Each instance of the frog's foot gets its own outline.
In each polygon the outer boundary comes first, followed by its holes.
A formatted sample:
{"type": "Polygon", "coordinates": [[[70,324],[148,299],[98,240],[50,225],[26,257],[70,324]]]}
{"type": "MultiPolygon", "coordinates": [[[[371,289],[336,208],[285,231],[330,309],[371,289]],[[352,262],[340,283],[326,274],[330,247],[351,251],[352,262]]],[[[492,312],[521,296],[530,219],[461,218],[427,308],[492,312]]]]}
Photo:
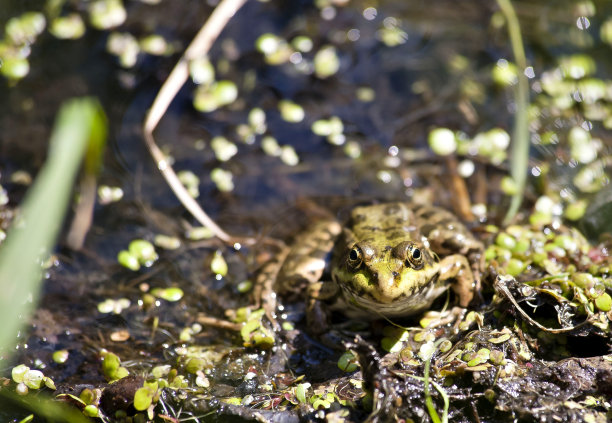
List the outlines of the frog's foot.
{"type": "Polygon", "coordinates": [[[334,298],[338,295],[338,288],[335,283],[327,282],[317,282],[308,284],[306,317],[307,321],[307,330],[314,335],[318,335],[323,333],[329,329],[330,312],[328,307],[324,306],[323,302],[328,301],[334,298]]]}
{"type": "Polygon", "coordinates": [[[454,254],[446,257],[440,261],[440,280],[455,279],[455,281],[452,286],[453,290],[459,299],[459,305],[462,307],[467,307],[474,297],[474,291],[475,279],[468,261],[464,255],[454,254]]]}
{"type": "Polygon", "coordinates": [[[329,314],[327,310],[320,301],[309,297],[307,306],[306,315],[307,331],[316,336],[325,333],[329,328],[329,314]]]}
{"type": "Polygon", "coordinates": [[[442,312],[437,312],[433,311],[427,312],[424,318],[428,319],[428,322],[426,328],[434,328],[451,324],[453,325],[455,329],[459,327],[457,326],[462,322],[467,310],[462,307],[453,307],[452,309],[442,312]]]}

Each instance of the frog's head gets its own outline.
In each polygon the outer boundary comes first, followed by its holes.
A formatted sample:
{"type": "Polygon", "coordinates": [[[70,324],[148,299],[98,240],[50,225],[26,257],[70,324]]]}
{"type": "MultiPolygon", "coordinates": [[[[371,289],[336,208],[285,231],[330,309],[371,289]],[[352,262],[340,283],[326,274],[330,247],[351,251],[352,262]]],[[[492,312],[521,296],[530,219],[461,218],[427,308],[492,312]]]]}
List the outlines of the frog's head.
{"type": "Polygon", "coordinates": [[[389,304],[402,297],[408,297],[423,288],[436,279],[438,270],[431,252],[423,244],[411,241],[402,241],[394,245],[380,244],[368,240],[355,243],[351,248],[347,250],[340,264],[333,274],[334,280],[342,287],[361,299],[383,304],[389,304]]]}

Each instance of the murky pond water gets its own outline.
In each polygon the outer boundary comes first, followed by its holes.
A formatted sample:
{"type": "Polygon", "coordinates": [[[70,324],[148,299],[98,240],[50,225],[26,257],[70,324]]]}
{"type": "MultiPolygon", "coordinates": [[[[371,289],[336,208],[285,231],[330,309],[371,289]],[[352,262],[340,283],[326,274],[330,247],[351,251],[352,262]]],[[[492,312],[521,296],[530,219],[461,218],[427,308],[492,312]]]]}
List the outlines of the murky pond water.
{"type": "MultiPolygon", "coordinates": [[[[63,40],[43,31],[31,45],[30,73],[19,81],[3,80],[0,108],[0,181],[10,200],[2,210],[13,210],[26,192],[19,171],[35,176],[44,159],[54,116],[60,104],[72,96],[92,95],[100,98],[110,122],[109,144],[98,184],[122,189],[121,200],[95,206],[93,223],[82,251],[72,251],[60,240],[55,264],[48,271],[42,299],[28,331],[21,334],[15,362],[41,369],[63,389],[104,384],[108,378],[99,368],[102,348],[119,356],[131,375],[148,375],[154,366],[169,364],[180,370],[185,382],[210,402],[196,410],[207,410],[214,421],[219,399],[269,410],[286,410],[303,400],[287,387],[308,383],[327,385],[338,379],[345,390],[331,399],[317,392],[317,407],[340,413],[340,401],[362,401],[336,363],[340,354],[307,334],[303,304],[286,304],[288,329],[274,349],[243,347],[245,337],[218,324],[201,324],[207,317],[232,320],[231,312],[254,303],[251,286],[262,263],[279,252],[265,240],[271,238],[287,243],[323,210],[343,218],[351,205],[376,201],[413,201],[434,203],[455,211],[468,200],[471,228],[487,239],[487,224],[500,225],[508,208],[509,143],[516,112],[514,90],[518,72],[504,17],[495,1],[250,1],[230,20],[201,68],[215,71],[212,81],[197,86],[191,79],[179,92],[155,132],[156,142],[172,159],[174,169],[195,181],[200,205],[230,234],[259,240],[254,246],[228,246],[215,239],[192,240],[187,235],[196,224],[170,191],[142,140],[142,123],[160,87],[186,46],[214,8],[201,1],[126,2],[127,19],[115,29],[88,29],[80,39],[63,40]],[[117,264],[117,254],[136,238],[153,241],[156,234],[179,238],[178,249],[155,248],[160,258],[150,267],[135,272],[117,264]],[[138,51],[151,33],[165,37],[165,54],[136,53],[131,64],[127,50],[107,51],[114,35],[138,51]],[[446,156],[431,141],[432,130],[450,128],[454,149],[446,156]],[[184,294],[177,302],[150,295],[153,288],[179,287],[184,294]],[[209,104],[219,86],[238,93],[223,106],[209,104]],[[129,300],[117,313],[107,313],[98,306],[106,300],[129,300]],[[192,372],[185,357],[193,355],[211,362],[192,372]],[[65,349],[71,354],[67,364],[53,363],[52,352],[65,349]],[[467,183],[467,198],[456,186],[458,179],[467,183]],[[229,269],[220,272],[219,256],[229,269]],[[196,345],[203,349],[197,354],[187,348],[196,345]]],[[[518,223],[547,223],[559,231],[559,222],[575,222],[595,244],[600,234],[611,231],[609,176],[612,117],[612,60],[612,4],[604,1],[513,1],[524,39],[531,103],[529,111],[530,153],[528,189],[518,223]]],[[[450,411],[458,422],[479,415],[489,419],[534,415],[512,403],[494,407],[478,392],[478,408],[459,400],[450,411]]],[[[389,414],[397,409],[402,418],[423,418],[422,397],[404,387],[392,388],[378,372],[366,369],[410,406],[383,404],[389,414]],[[421,402],[413,412],[407,410],[418,398],[421,402]]],[[[609,354],[609,329],[589,341],[594,354],[567,353],[542,358],[588,357],[609,354]]],[[[45,2],[11,2],[0,13],[0,23],[29,11],[42,11],[45,2]]],[[[66,2],[58,10],[92,19],[86,2],[66,2]]],[[[540,414],[546,420],[558,415],[578,418],[568,407],[540,414]]],[[[362,403],[349,414],[353,421],[363,420],[370,412],[362,403]]],[[[383,331],[380,325],[369,331],[369,341],[377,346],[383,331]]],[[[598,418],[610,412],[610,403],[595,406],[598,418]]],[[[601,386],[586,392],[598,400],[606,395],[601,386]]],[[[378,354],[359,344],[360,358],[378,354]]],[[[609,271],[597,273],[610,290],[609,271]]],[[[465,382],[448,388],[458,398],[465,382]]],[[[227,409],[222,416],[254,417],[227,409]]],[[[3,375],[9,375],[13,363],[3,360],[3,375]]],[[[504,388],[502,395],[525,388],[518,385],[504,388]]],[[[166,395],[162,402],[176,404],[183,400],[166,395]]],[[[610,369],[602,365],[602,380],[610,380],[610,369]]],[[[0,216],[0,227],[6,229],[11,219],[0,216]]],[[[4,419],[27,415],[13,410],[4,419]]],[[[48,27],[53,18],[47,9],[48,27]]]]}

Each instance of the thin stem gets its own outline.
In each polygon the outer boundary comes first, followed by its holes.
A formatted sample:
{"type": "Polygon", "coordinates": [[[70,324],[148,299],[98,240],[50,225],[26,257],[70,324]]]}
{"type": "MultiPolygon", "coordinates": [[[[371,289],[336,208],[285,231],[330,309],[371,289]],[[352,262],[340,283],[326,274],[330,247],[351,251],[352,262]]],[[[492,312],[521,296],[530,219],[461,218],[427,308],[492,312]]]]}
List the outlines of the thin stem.
{"type": "Polygon", "coordinates": [[[517,81],[514,92],[516,109],[513,131],[513,142],[510,161],[511,165],[511,174],[517,186],[517,192],[513,195],[509,209],[504,220],[505,224],[509,223],[517,213],[523,199],[526,182],[529,152],[528,121],[527,113],[529,98],[529,89],[527,77],[524,73],[527,63],[521,34],[520,25],[513,6],[510,0],[496,0],[506,20],[513,53],[518,68],[517,81]]]}
{"type": "Polygon", "coordinates": [[[203,225],[207,227],[219,238],[225,242],[231,242],[233,238],[215,223],[190,195],[178,178],[172,167],[166,160],[164,155],[155,142],[153,132],[174,98],[189,77],[189,63],[192,59],[206,55],[223,29],[234,15],[247,0],[222,0],[215,9],[191,43],[162,86],[145,120],[143,127],[145,142],[160,171],[177,197],[188,211],[203,225]]]}

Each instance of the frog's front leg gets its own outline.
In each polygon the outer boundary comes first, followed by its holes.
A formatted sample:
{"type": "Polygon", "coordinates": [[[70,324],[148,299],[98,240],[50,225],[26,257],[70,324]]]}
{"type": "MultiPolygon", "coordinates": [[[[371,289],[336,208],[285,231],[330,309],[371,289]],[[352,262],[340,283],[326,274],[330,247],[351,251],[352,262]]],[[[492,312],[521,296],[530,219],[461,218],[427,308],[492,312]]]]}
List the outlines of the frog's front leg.
{"type": "Polygon", "coordinates": [[[458,254],[447,256],[439,262],[440,269],[439,274],[439,279],[442,281],[449,279],[454,279],[453,290],[459,298],[459,303],[461,307],[467,307],[473,298],[474,294],[475,279],[469,262],[465,256],[458,254]]]}
{"type": "Polygon", "coordinates": [[[337,284],[332,282],[318,282],[309,284],[308,290],[306,316],[307,326],[309,332],[316,335],[326,332],[329,327],[329,322],[330,308],[325,306],[324,302],[334,299],[340,293],[337,284]]]}

